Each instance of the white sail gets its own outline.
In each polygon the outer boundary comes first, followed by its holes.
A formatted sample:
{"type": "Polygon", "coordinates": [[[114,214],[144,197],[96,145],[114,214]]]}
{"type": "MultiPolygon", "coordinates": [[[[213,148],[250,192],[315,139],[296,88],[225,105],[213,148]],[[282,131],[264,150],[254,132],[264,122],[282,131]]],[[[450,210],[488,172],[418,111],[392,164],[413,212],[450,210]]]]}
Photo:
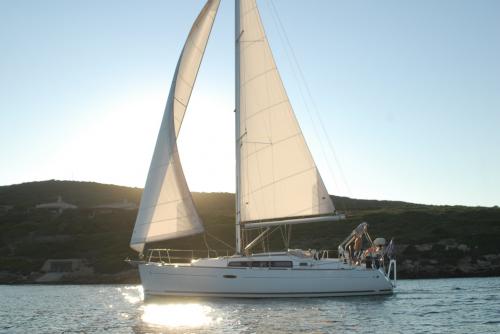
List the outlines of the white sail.
{"type": "Polygon", "coordinates": [[[183,49],[177,65],[158,136],[138,214],[130,244],[135,251],[142,252],[145,243],[182,237],[203,232],[203,225],[194,205],[188,186],[185,179],[179,157],[177,146],[177,138],[199,68],[219,5],[220,0],[208,0],[192,27],[183,49]]]}
{"type": "Polygon", "coordinates": [[[237,77],[236,103],[239,114],[240,166],[239,202],[241,222],[330,214],[334,212],[334,207],[308,148],[295,116],[278,71],[263,27],[255,0],[237,0],[237,9],[239,17],[236,28],[237,36],[237,77]]]}

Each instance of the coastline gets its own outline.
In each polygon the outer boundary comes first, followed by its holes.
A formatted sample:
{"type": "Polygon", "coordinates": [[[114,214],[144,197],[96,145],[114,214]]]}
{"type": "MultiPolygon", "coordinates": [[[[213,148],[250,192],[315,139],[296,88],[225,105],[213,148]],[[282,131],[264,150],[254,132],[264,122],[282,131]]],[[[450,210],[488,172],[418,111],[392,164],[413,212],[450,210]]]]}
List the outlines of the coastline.
{"type": "MultiPolygon", "coordinates": [[[[0,285],[105,285],[114,284],[135,285],[141,283],[137,269],[130,269],[128,270],[119,272],[115,274],[100,274],[100,273],[82,276],[76,276],[69,273],[63,276],[57,281],[40,282],[36,280],[43,274],[41,273],[33,273],[29,275],[25,275],[12,273],[0,272],[0,285]]],[[[453,272],[417,272],[398,271],[398,280],[427,279],[469,278],[490,277],[500,277],[500,268],[493,269],[495,270],[472,272],[461,272],[457,270],[453,272]]]]}
{"type": "MultiPolygon", "coordinates": [[[[134,284],[139,283],[138,272],[119,259],[134,258],[138,255],[128,246],[138,210],[129,207],[139,202],[142,189],[131,188],[87,182],[57,181],[52,180],[0,187],[0,284],[134,284]],[[58,195],[79,207],[61,212],[36,207],[41,203],[53,201],[58,195]],[[45,275],[45,283],[38,280],[45,275]]],[[[294,226],[292,249],[336,249],[346,235],[362,222],[368,222],[370,234],[376,237],[394,238],[399,279],[412,278],[418,279],[437,278],[500,276],[500,253],[498,242],[500,235],[500,208],[425,205],[390,201],[364,200],[340,197],[334,197],[335,202],[347,212],[349,217],[341,223],[317,223],[294,226]]],[[[231,246],[234,235],[234,194],[220,193],[193,193],[193,198],[203,220],[208,233],[218,239],[204,239],[202,234],[177,240],[155,243],[150,247],[181,250],[186,249],[204,250],[208,247],[217,250],[231,246]]],[[[278,249],[282,241],[277,234],[269,240],[274,249],[278,249]]]]}

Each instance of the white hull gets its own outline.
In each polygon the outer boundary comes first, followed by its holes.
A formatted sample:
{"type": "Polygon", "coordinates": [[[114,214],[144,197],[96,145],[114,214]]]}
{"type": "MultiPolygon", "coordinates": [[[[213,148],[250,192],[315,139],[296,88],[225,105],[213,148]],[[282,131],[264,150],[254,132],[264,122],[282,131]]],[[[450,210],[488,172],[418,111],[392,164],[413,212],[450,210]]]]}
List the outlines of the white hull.
{"type": "MultiPolygon", "coordinates": [[[[368,269],[364,267],[348,265],[332,259],[322,260],[301,260],[308,266],[300,267],[300,262],[294,261],[292,268],[261,268],[249,267],[235,268],[227,266],[228,258],[220,259],[204,259],[191,264],[176,264],[144,263],[139,265],[141,279],[146,297],[155,296],[195,296],[253,298],[276,297],[316,297],[339,296],[382,295],[393,293],[393,287],[390,281],[381,269],[368,269]]],[[[262,258],[251,257],[253,260],[262,258]]]]}

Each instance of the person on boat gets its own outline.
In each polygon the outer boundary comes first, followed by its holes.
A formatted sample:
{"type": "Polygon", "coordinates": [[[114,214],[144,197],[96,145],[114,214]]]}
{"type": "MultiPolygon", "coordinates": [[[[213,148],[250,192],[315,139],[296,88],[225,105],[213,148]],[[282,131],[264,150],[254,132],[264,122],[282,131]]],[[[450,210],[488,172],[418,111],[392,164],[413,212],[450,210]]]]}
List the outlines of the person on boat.
{"type": "Polygon", "coordinates": [[[354,256],[357,260],[358,259],[361,257],[362,237],[360,236],[356,236],[354,243],[354,256]]]}
{"type": "Polygon", "coordinates": [[[377,247],[373,246],[372,246],[367,249],[366,249],[364,253],[365,257],[374,257],[377,253],[377,247]]]}
{"type": "Polygon", "coordinates": [[[348,250],[343,250],[342,253],[344,261],[345,265],[346,264],[351,261],[350,259],[350,255],[348,250]]]}
{"type": "Polygon", "coordinates": [[[354,255],[354,250],[351,244],[350,246],[349,244],[348,248],[349,258],[349,263],[351,264],[356,261],[353,260],[355,260],[354,255]]]}

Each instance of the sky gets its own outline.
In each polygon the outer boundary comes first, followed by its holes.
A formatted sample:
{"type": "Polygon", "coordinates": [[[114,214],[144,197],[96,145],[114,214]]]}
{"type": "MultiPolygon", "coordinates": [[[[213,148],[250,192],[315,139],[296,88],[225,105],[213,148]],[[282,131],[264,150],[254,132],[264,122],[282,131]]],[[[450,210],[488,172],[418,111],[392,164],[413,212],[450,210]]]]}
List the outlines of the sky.
{"type": "MultiPolygon", "coordinates": [[[[331,194],[370,199],[400,200],[419,203],[482,206],[500,205],[500,1],[428,0],[417,1],[259,0],[260,13],[281,75],[298,119],[325,183],[331,194]]],[[[144,185],[174,70],[185,39],[204,2],[200,0],[84,0],[0,0],[0,185],[50,179],[90,181],[140,187],[144,185]]],[[[222,0],[179,139],[179,152],[191,191],[234,191],[234,2],[222,0]]]]}

